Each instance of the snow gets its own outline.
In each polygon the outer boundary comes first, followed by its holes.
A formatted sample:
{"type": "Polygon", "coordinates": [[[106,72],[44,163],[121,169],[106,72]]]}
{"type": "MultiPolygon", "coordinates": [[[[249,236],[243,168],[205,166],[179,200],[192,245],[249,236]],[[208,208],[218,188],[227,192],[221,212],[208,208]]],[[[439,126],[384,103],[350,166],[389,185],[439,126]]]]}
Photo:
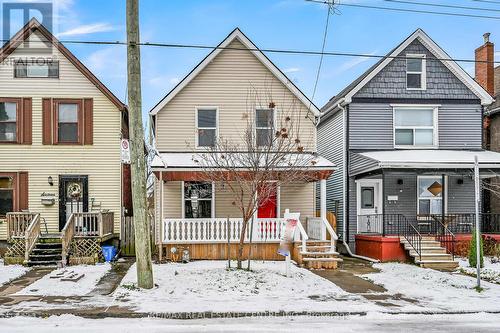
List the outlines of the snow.
{"type": "Polygon", "coordinates": [[[19,317],[0,319],[0,332],[7,332],[12,333],[34,331],[38,333],[111,332],[129,333],[142,332],[271,332],[367,332],[375,333],[380,332],[417,332],[421,331],[432,332],[452,331],[457,332],[476,332],[482,330],[493,332],[498,329],[498,315],[485,313],[450,315],[394,315],[371,313],[365,316],[331,317],[291,317],[251,318],[176,320],[153,318],[121,318],[87,319],[71,315],[51,316],[47,318],[19,317]]]}
{"type": "Polygon", "coordinates": [[[410,298],[417,299],[419,303],[429,311],[500,311],[500,285],[484,282],[482,283],[483,291],[478,293],[474,288],[476,283],[476,278],[457,273],[442,272],[430,269],[421,268],[415,265],[396,263],[383,263],[374,265],[373,267],[381,270],[381,272],[362,275],[363,278],[368,279],[377,284],[384,286],[389,292],[394,294],[398,293],[410,298]]]}
{"type": "Polygon", "coordinates": [[[379,307],[367,302],[359,296],[347,293],[332,283],[307,270],[291,265],[292,278],[285,277],[285,263],[269,261],[263,262],[252,261],[252,272],[241,270],[226,270],[226,261],[198,261],[187,264],[176,263],[153,265],[155,283],[159,286],[151,290],[137,290],[136,285],[136,266],[132,266],[113,296],[123,306],[131,306],[142,312],[158,312],[233,311],[310,311],[360,311],[379,307]]]}
{"type": "Polygon", "coordinates": [[[29,268],[19,265],[4,265],[4,263],[3,259],[0,259],[0,286],[13,280],[14,279],[19,277],[23,275],[28,271],[29,271],[29,268]]]}
{"type": "MultiPolygon", "coordinates": [[[[492,262],[493,258],[489,257],[484,257],[484,266],[481,270],[481,279],[488,281],[493,282],[500,284],[500,261],[496,260],[498,261],[492,262]]],[[[459,271],[469,275],[476,276],[476,267],[470,267],[469,263],[467,258],[459,258],[458,263],[459,261],[459,271]]]]}
{"type": "Polygon", "coordinates": [[[82,296],[92,291],[95,287],[98,281],[111,269],[111,265],[108,263],[103,264],[91,265],[83,265],[71,266],[55,270],[36,281],[22,290],[16,293],[16,295],[31,295],[54,296],[82,296]],[[59,278],[51,278],[65,271],[67,275],[73,272],[77,274],[85,274],[82,278],[76,282],[70,281],[63,281],[59,278]]]}

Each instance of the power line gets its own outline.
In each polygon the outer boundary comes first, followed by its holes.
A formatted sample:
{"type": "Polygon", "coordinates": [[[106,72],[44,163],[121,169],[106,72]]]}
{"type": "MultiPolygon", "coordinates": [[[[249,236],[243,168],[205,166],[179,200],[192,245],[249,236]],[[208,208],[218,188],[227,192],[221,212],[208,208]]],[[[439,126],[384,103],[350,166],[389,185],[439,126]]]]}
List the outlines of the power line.
{"type": "Polygon", "coordinates": [[[426,6],[440,7],[447,8],[451,8],[468,10],[487,11],[500,12],[500,9],[486,8],[475,7],[467,6],[452,5],[444,4],[440,4],[424,2],[419,2],[403,0],[383,0],[387,2],[398,3],[415,5],[426,6]]]}
{"type": "MultiPolygon", "coordinates": [[[[487,19],[491,19],[500,20],[500,16],[491,16],[471,14],[460,13],[444,12],[425,10],[409,9],[399,8],[380,6],[368,5],[349,3],[350,4],[344,3],[337,3],[338,6],[343,6],[359,8],[372,9],[392,11],[401,12],[406,12],[424,14],[440,15],[449,16],[465,17],[487,19]]],[[[319,3],[328,3],[323,0],[306,0],[304,1],[319,3]]]]}
{"type": "MultiPolygon", "coordinates": [[[[147,42],[143,42],[136,45],[151,47],[161,47],[187,49],[203,49],[214,50],[218,49],[225,50],[239,50],[257,52],[262,52],[284,54],[307,55],[341,56],[348,57],[359,57],[383,59],[389,58],[394,59],[406,59],[412,57],[401,56],[379,55],[364,53],[341,52],[325,51],[324,52],[318,51],[284,49],[257,48],[212,46],[197,44],[181,44],[169,43],[147,42]]],[[[68,40],[61,40],[60,43],[65,44],[103,45],[109,45],[124,46],[128,45],[127,42],[119,41],[90,41],[68,40]]],[[[486,61],[469,59],[451,58],[432,58],[428,57],[426,61],[451,61],[467,63],[487,63],[500,64],[500,61],[486,61]]]]}
{"type": "Polygon", "coordinates": [[[472,0],[470,1],[480,2],[487,3],[500,4],[500,1],[486,0],[472,0]]]}

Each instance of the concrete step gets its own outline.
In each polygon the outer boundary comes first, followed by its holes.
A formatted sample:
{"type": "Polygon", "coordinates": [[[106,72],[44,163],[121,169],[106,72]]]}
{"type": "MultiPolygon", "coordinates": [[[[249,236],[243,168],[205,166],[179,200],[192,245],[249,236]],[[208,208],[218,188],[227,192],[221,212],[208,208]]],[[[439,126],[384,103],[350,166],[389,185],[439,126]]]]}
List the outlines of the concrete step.
{"type": "MultiPolygon", "coordinates": [[[[434,247],[430,248],[420,248],[421,253],[424,254],[446,254],[447,252],[445,248],[439,247],[434,247]]],[[[414,248],[412,247],[408,247],[410,248],[405,248],[405,250],[412,252],[416,252],[414,248]]]]}
{"type": "Polygon", "coordinates": [[[429,268],[444,271],[452,271],[456,269],[459,265],[458,262],[452,261],[430,260],[423,260],[421,261],[417,260],[414,262],[424,268],[429,268]]]}
{"type": "Polygon", "coordinates": [[[435,254],[431,253],[429,254],[423,253],[419,256],[415,251],[410,251],[410,256],[414,257],[416,261],[417,260],[419,259],[416,258],[421,258],[420,260],[428,260],[447,261],[453,261],[453,257],[449,254],[445,253],[446,254],[435,254]]]}
{"type": "MultiPolygon", "coordinates": [[[[426,240],[422,240],[420,243],[420,244],[423,248],[424,246],[431,247],[441,247],[441,243],[437,241],[426,240]]],[[[402,240],[401,243],[402,244],[406,246],[411,246],[409,242],[405,240],[402,240]]]]}

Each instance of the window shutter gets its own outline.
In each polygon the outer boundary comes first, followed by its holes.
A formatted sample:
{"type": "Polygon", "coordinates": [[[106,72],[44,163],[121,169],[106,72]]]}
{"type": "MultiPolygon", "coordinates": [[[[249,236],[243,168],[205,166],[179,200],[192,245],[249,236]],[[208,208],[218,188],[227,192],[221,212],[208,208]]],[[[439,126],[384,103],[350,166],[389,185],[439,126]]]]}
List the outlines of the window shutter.
{"type": "Polygon", "coordinates": [[[85,99],[84,100],[83,106],[84,116],[84,141],[83,141],[85,145],[92,145],[93,143],[93,99],[87,98],[85,99]]]}
{"type": "Polygon", "coordinates": [[[23,98],[21,103],[22,117],[21,144],[27,144],[32,145],[32,98],[23,98]]]}
{"type": "Polygon", "coordinates": [[[52,100],[49,98],[43,98],[42,101],[42,143],[45,145],[51,145],[52,143],[52,100]]]}
{"type": "Polygon", "coordinates": [[[19,211],[23,210],[27,210],[29,207],[29,198],[28,193],[29,181],[28,172],[19,172],[18,175],[18,190],[19,188],[18,194],[19,192],[18,199],[18,209],[19,211]]]}

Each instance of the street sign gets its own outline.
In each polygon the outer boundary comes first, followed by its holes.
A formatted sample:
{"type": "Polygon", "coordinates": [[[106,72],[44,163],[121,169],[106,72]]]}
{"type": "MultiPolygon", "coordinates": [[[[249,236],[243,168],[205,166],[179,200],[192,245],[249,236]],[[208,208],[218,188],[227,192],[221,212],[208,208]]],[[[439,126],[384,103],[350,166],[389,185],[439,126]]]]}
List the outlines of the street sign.
{"type": "Polygon", "coordinates": [[[130,152],[130,148],[128,139],[122,139],[121,142],[121,159],[123,164],[130,164],[131,162],[130,152]]]}

